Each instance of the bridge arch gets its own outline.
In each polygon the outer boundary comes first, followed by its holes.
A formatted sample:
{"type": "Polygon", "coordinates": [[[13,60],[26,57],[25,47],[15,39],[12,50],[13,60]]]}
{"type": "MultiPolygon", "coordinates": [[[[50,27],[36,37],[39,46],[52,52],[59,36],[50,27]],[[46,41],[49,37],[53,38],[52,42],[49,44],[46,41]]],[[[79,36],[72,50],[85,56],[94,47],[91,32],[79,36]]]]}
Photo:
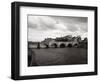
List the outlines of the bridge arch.
{"type": "Polygon", "coordinates": [[[58,45],[56,43],[52,43],[54,44],[51,44],[51,47],[57,48],[58,45]]]}
{"type": "Polygon", "coordinates": [[[60,44],[60,48],[65,48],[66,46],[66,44],[62,43],[60,44]]]}
{"type": "Polygon", "coordinates": [[[66,46],[70,48],[72,47],[72,44],[70,43],[66,46]]]}
{"type": "Polygon", "coordinates": [[[74,47],[78,47],[78,44],[76,43],[72,46],[74,47]]]}
{"type": "Polygon", "coordinates": [[[49,45],[48,44],[44,44],[45,46],[45,48],[49,48],[49,45]]]}

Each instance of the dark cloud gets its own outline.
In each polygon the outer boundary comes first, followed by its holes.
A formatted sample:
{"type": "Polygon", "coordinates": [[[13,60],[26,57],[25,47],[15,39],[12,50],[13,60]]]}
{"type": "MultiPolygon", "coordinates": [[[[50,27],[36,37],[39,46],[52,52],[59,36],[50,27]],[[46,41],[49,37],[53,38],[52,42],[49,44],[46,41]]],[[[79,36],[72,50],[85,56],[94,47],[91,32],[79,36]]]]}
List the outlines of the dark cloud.
{"type": "Polygon", "coordinates": [[[46,30],[53,29],[57,29],[55,28],[55,24],[52,20],[50,23],[50,21],[48,21],[52,19],[46,20],[48,19],[44,20],[42,19],[44,18],[39,18],[40,24],[39,23],[40,27],[44,27],[40,30],[46,30]]]}
{"type": "Polygon", "coordinates": [[[32,16],[28,16],[28,27],[31,28],[39,30],[56,30],[69,31],[73,32],[78,31],[82,31],[87,32],[87,28],[88,30],[87,26],[88,18],[86,17],[76,17],[62,16],[34,16],[30,15],[32,16]]]}
{"type": "Polygon", "coordinates": [[[28,27],[31,28],[37,28],[38,26],[38,25],[32,22],[28,22],[28,27]]]}
{"type": "Polygon", "coordinates": [[[87,28],[88,30],[87,26],[88,18],[86,17],[77,17],[63,16],[50,16],[58,22],[61,22],[66,26],[67,30],[68,30],[72,32],[78,31],[82,31],[87,32],[87,28]]]}

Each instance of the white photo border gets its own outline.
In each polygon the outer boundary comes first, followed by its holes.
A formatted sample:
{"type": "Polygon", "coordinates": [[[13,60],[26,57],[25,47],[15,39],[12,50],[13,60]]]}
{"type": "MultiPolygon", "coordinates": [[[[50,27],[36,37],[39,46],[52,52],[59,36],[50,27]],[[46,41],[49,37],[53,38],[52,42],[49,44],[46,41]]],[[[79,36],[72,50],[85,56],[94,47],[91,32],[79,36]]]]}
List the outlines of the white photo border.
{"type": "Polygon", "coordinates": [[[94,10],[85,10],[69,9],[61,9],[51,8],[35,7],[29,7],[21,6],[20,9],[20,67],[19,65],[20,69],[20,76],[38,75],[53,74],[68,73],[89,72],[94,72],[95,68],[94,67],[94,54],[95,56],[94,51],[94,25],[95,27],[94,23],[94,19],[95,21],[94,16],[95,16],[94,13],[95,13],[94,10]],[[46,66],[28,67],[27,64],[27,48],[28,50],[27,45],[28,45],[27,42],[27,14],[31,14],[44,15],[49,15],[53,16],[51,15],[62,16],[71,16],[84,17],[88,17],[88,64],[74,65],[67,65],[51,66],[46,66]]]}

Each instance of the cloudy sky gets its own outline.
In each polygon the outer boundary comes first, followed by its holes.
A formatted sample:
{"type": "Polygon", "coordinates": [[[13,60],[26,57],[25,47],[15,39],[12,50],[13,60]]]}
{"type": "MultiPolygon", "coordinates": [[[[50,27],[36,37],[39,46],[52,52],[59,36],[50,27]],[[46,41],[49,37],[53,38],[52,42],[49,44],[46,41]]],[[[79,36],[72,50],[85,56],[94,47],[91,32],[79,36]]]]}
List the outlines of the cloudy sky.
{"type": "Polygon", "coordinates": [[[32,15],[28,15],[28,20],[27,18],[28,22],[28,41],[41,41],[45,39],[45,38],[49,38],[62,37],[68,35],[76,36],[80,35],[82,38],[83,39],[85,37],[87,37],[87,33],[88,27],[87,28],[88,24],[88,18],[86,17],[76,17],[60,16],[40,16],[32,15]]]}

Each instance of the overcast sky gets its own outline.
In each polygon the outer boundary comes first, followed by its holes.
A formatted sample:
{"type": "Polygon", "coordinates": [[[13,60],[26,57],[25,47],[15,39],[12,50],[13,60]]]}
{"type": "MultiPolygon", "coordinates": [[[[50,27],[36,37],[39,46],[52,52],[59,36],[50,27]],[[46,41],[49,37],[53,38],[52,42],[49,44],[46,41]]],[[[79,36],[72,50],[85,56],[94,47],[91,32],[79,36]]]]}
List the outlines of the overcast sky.
{"type": "Polygon", "coordinates": [[[88,27],[87,28],[88,24],[88,18],[86,17],[76,17],[60,16],[40,16],[32,15],[28,15],[28,41],[41,41],[45,39],[45,38],[49,38],[62,37],[68,35],[76,36],[80,35],[82,38],[83,39],[85,37],[87,37],[87,33],[88,27]]]}

